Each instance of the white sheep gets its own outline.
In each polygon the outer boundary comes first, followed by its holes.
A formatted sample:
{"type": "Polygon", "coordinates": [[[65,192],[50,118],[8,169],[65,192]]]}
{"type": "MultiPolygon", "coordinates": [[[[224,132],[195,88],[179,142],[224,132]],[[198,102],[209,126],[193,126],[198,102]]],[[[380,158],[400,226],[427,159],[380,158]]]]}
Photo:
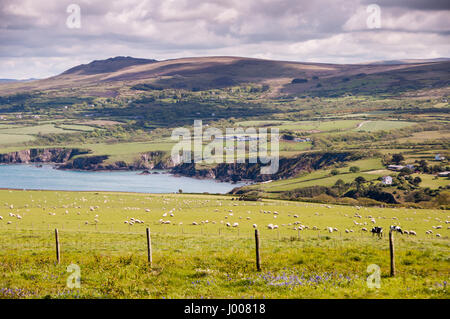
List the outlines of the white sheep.
{"type": "Polygon", "coordinates": [[[367,228],[362,228],[362,232],[363,231],[367,232],[367,228]]]}
{"type": "Polygon", "coordinates": [[[416,232],[411,230],[410,232],[409,230],[409,234],[412,235],[416,236],[417,235],[416,232]]]}
{"type": "Polygon", "coordinates": [[[239,225],[237,222],[233,224],[233,227],[238,227],[239,225]]]}
{"type": "Polygon", "coordinates": [[[442,236],[438,233],[437,232],[436,237],[440,237],[442,236]]]}

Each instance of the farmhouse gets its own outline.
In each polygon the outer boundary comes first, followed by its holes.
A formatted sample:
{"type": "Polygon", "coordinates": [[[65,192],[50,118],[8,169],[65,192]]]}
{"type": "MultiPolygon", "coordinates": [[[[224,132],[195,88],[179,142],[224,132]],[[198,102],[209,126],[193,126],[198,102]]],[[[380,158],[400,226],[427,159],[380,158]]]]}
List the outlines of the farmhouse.
{"type": "Polygon", "coordinates": [[[304,138],[295,138],[294,141],[297,142],[309,142],[312,140],[308,137],[304,138]]]}
{"type": "Polygon", "coordinates": [[[436,154],[435,157],[436,162],[437,161],[441,161],[445,160],[445,157],[443,156],[440,155],[442,154],[436,154]]]}
{"type": "Polygon", "coordinates": [[[439,172],[438,175],[440,177],[446,177],[450,176],[450,171],[445,171],[443,172],[439,172]]]}
{"type": "Polygon", "coordinates": [[[382,184],[385,185],[391,185],[392,183],[392,177],[390,176],[383,176],[382,179],[382,184]]]}
{"type": "Polygon", "coordinates": [[[402,170],[405,166],[401,165],[388,165],[388,168],[389,170],[398,171],[402,170]]]}

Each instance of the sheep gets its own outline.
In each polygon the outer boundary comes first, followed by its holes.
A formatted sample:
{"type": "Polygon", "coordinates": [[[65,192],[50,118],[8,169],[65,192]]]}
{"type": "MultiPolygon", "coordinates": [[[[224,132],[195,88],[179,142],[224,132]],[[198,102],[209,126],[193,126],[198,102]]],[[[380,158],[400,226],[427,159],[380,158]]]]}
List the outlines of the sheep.
{"type": "Polygon", "coordinates": [[[269,229],[274,229],[273,224],[268,224],[267,227],[269,229]]]}
{"type": "Polygon", "coordinates": [[[409,231],[405,230],[404,229],[403,234],[409,235],[409,231]]]}
{"type": "Polygon", "coordinates": [[[278,225],[274,225],[273,228],[274,229],[278,229],[278,225]]]}
{"type": "Polygon", "coordinates": [[[238,227],[239,225],[236,221],[233,225],[233,227],[238,227]]]}
{"type": "Polygon", "coordinates": [[[337,232],[339,230],[337,228],[333,228],[333,231],[337,232]]]}
{"type": "Polygon", "coordinates": [[[415,231],[410,230],[409,233],[411,235],[416,236],[417,235],[415,231]]]}
{"type": "Polygon", "coordinates": [[[0,220],[3,220],[3,218],[4,217],[0,216],[0,220]]]}
{"type": "Polygon", "coordinates": [[[365,228],[362,228],[362,231],[367,232],[367,228],[363,227],[365,228]]]}
{"type": "Polygon", "coordinates": [[[438,233],[437,232],[436,237],[440,237],[442,236],[438,233]]]}
{"type": "Polygon", "coordinates": [[[192,225],[198,225],[198,223],[196,222],[192,222],[192,225]]]}
{"type": "Polygon", "coordinates": [[[257,224],[253,224],[253,228],[257,229],[255,228],[257,228],[257,224]]]}
{"type": "Polygon", "coordinates": [[[297,218],[298,218],[298,215],[295,215],[292,217],[297,218]]]}
{"type": "Polygon", "coordinates": [[[150,212],[150,209],[146,208],[148,209],[145,209],[146,212],[150,212]]]}
{"type": "Polygon", "coordinates": [[[333,228],[331,227],[327,227],[328,230],[331,234],[333,232],[333,228]]]}
{"type": "Polygon", "coordinates": [[[226,224],[227,227],[231,227],[231,225],[228,221],[226,224]]]}
{"type": "Polygon", "coordinates": [[[128,224],[128,221],[124,221],[125,224],[128,224]]]}
{"type": "Polygon", "coordinates": [[[11,224],[13,222],[9,221],[8,220],[7,224],[11,224]]]}
{"type": "Polygon", "coordinates": [[[164,224],[171,224],[171,222],[169,221],[165,221],[164,224]]]}
{"type": "Polygon", "coordinates": [[[252,219],[250,217],[246,217],[247,221],[248,220],[252,219]]]}

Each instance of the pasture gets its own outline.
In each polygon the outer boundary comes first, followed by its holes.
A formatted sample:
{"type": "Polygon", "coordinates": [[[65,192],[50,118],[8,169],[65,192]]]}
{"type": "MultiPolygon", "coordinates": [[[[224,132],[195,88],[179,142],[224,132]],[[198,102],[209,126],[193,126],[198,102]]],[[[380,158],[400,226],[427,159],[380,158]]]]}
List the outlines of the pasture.
{"type": "Polygon", "coordinates": [[[448,227],[449,213],[444,210],[425,210],[401,208],[370,208],[269,200],[258,202],[234,201],[231,196],[178,194],[140,194],[124,193],[0,190],[0,298],[290,298],[449,298],[447,283],[450,276],[448,227]],[[389,277],[389,257],[387,229],[391,225],[400,225],[403,229],[416,231],[416,236],[395,234],[397,277],[389,277]],[[381,289],[369,288],[366,283],[367,267],[376,263],[381,269],[381,289]],[[81,288],[68,288],[65,283],[69,274],[66,269],[72,262],[81,268],[81,288]],[[261,273],[255,270],[254,223],[258,227],[261,238],[261,273]],[[148,226],[152,232],[153,267],[147,263],[145,230],[148,226]],[[54,228],[59,229],[61,249],[61,264],[55,264],[54,228]],[[363,230],[375,226],[384,226],[387,235],[380,239],[363,230]],[[269,230],[269,224],[279,226],[269,230]],[[338,229],[330,233],[328,227],[338,229]]]}

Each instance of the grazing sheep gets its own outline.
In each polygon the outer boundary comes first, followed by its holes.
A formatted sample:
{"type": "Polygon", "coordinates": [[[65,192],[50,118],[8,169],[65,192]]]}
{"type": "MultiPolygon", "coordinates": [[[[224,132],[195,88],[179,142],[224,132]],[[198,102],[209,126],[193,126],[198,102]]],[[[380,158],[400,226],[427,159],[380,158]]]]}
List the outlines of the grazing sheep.
{"type": "Polygon", "coordinates": [[[171,224],[171,222],[169,221],[165,221],[164,224],[171,224]]]}
{"type": "Polygon", "coordinates": [[[409,235],[409,231],[405,230],[404,229],[403,234],[409,235]]]}
{"type": "Polygon", "coordinates": [[[128,221],[124,221],[125,224],[128,224],[128,221]]]}
{"type": "Polygon", "coordinates": [[[367,228],[363,227],[365,228],[362,228],[362,232],[363,231],[367,232],[367,228]]]}
{"type": "Polygon", "coordinates": [[[440,237],[442,236],[438,233],[437,235],[436,233],[436,237],[440,237]]]}
{"type": "Polygon", "coordinates": [[[231,227],[231,224],[227,222],[226,225],[227,227],[231,227]]]}
{"type": "Polygon", "coordinates": [[[193,222],[192,225],[198,225],[198,223],[197,222],[193,222]]]}
{"type": "Polygon", "coordinates": [[[327,227],[328,230],[331,234],[333,232],[333,228],[331,227],[327,227]]]}
{"type": "Polygon", "coordinates": [[[257,229],[255,228],[257,228],[257,224],[253,224],[253,228],[257,229]]]}
{"type": "Polygon", "coordinates": [[[4,217],[0,216],[0,220],[3,220],[3,218],[4,217]]]}
{"type": "Polygon", "coordinates": [[[7,224],[11,224],[13,222],[9,221],[8,220],[7,224]]]}
{"type": "Polygon", "coordinates": [[[145,209],[146,212],[150,212],[150,209],[145,209]]]}
{"type": "Polygon", "coordinates": [[[273,224],[268,224],[267,227],[269,229],[274,229],[273,224]]]}
{"type": "Polygon", "coordinates": [[[274,229],[278,229],[278,225],[274,225],[273,228],[274,229]]]}
{"type": "Polygon", "coordinates": [[[239,225],[237,222],[233,224],[233,227],[238,227],[239,225]]]}
{"type": "Polygon", "coordinates": [[[339,230],[337,228],[333,228],[333,231],[337,232],[339,230]]]}
{"type": "Polygon", "coordinates": [[[411,235],[417,236],[415,235],[417,235],[415,231],[410,230],[409,233],[411,235]]]}

